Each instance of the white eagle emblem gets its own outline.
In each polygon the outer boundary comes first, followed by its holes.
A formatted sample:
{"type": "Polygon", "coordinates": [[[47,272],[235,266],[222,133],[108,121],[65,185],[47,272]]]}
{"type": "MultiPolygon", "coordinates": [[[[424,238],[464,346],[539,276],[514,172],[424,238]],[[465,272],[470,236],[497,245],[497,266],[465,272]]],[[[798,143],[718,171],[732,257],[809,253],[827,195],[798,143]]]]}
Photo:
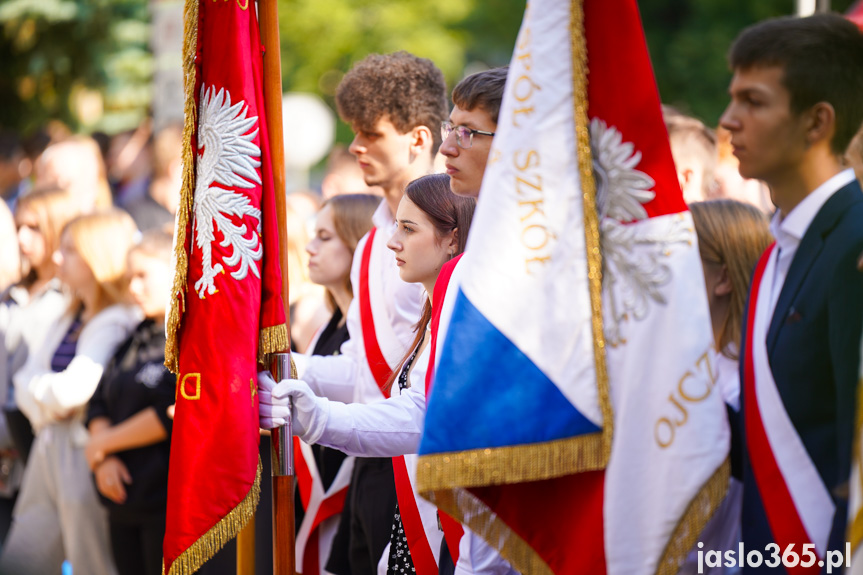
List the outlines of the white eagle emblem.
{"type": "Polygon", "coordinates": [[[670,246],[677,243],[691,243],[693,230],[686,225],[682,217],[657,219],[649,226],[634,224],[649,216],[644,206],[655,197],[654,180],[647,174],[637,169],[642,157],[631,142],[623,142],[621,132],[595,117],[590,124],[591,149],[593,154],[603,258],[603,287],[606,292],[607,308],[606,335],[608,344],[614,347],[626,343],[623,324],[631,318],[642,321],[649,312],[652,303],[661,305],[667,303],[661,289],[671,280],[671,268],[662,260],[670,255],[670,246]]]}
{"type": "Polygon", "coordinates": [[[260,176],[256,170],[260,165],[261,150],[253,141],[258,132],[258,116],[246,118],[248,107],[242,100],[232,106],[230,94],[224,89],[202,87],[199,112],[197,180],[194,197],[196,244],[202,255],[202,277],[195,282],[195,290],[202,299],[217,292],[214,280],[219,273],[224,273],[223,264],[213,262],[212,245],[217,227],[224,237],[219,245],[233,249],[231,255],[222,261],[231,268],[240,266],[230,273],[235,280],[243,280],[250,271],[257,277],[261,277],[257,265],[263,253],[260,237],[261,225],[261,211],[252,205],[248,197],[229,188],[233,187],[249,189],[261,184],[260,176]],[[249,228],[242,220],[249,215],[255,220],[255,228],[248,238],[249,228]],[[230,215],[240,219],[239,225],[233,222],[230,215]]]}

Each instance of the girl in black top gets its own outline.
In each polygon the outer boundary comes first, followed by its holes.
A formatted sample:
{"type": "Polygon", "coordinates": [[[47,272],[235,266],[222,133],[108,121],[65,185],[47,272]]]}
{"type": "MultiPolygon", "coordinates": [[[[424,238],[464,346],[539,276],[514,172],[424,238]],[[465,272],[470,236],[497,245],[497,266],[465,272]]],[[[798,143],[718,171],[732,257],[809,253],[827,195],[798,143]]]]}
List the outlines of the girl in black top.
{"type": "MultiPolygon", "coordinates": [[[[351,194],[332,197],[327,201],[318,213],[314,237],[306,247],[309,257],[309,276],[312,281],[326,288],[328,304],[333,313],[327,325],[317,334],[310,347],[310,353],[314,355],[337,355],[342,345],[349,337],[346,322],[348,309],[353,297],[350,275],[354,252],[359,241],[372,227],[371,217],[382,199],[368,194],[351,194]]],[[[382,523],[368,533],[368,521],[351,521],[352,517],[361,515],[361,510],[357,508],[357,491],[354,484],[358,469],[365,466],[384,467],[384,475],[371,486],[377,497],[394,498],[391,463],[377,460],[356,461],[351,484],[341,516],[341,521],[332,544],[330,558],[326,566],[327,571],[338,575],[367,573],[373,557],[376,562],[387,542],[388,526],[382,523]]],[[[313,445],[322,488],[326,491],[335,479],[345,457],[340,451],[313,445]]]]}
{"type": "Polygon", "coordinates": [[[85,451],[102,503],[108,508],[112,551],[119,572],[125,575],[161,573],[162,541],[164,537],[171,422],[166,409],[174,403],[175,376],[164,367],[165,327],[165,310],[172,283],[172,270],[170,265],[171,235],[161,231],[152,231],[144,235],[142,242],[131,249],[128,256],[131,295],[144,312],[145,319],[120,347],[106,369],[96,391],[89,404],[87,418],[91,437],[85,451]]]}

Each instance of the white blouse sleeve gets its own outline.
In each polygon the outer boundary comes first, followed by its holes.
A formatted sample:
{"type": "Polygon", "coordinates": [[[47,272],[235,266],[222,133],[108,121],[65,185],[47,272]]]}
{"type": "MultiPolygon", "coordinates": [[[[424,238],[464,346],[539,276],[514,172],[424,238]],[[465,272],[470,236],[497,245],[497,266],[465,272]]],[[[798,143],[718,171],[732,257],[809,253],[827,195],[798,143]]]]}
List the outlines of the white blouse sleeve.
{"type": "MultiPolygon", "coordinates": [[[[16,399],[23,399],[29,404],[35,402],[42,416],[52,420],[64,417],[71,411],[85,405],[93,394],[105,367],[117,348],[125,339],[140,320],[140,316],[131,308],[124,306],[112,306],[99,313],[83,328],[77,344],[75,356],[64,371],[58,372],[51,371],[49,365],[44,364],[21,374],[21,379],[16,373],[16,389],[21,389],[21,393],[16,393],[16,399]]],[[[25,409],[25,404],[18,404],[29,415],[25,409]]]]}
{"type": "Polygon", "coordinates": [[[364,457],[393,457],[417,452],[423,428],[426,407],[425,394],[412,388],[401,395],[369,404],[331,402],[326,428],[318,444],[338,449],[349,455],[364,457]]]}
{"type": "Polygon", "coordinates": [[[400,393],[384,400],[366,404],[330,402],[329,415],[324,433],[317,443],[338,449],[349,455],[365,457],[391,457],[417,453],[423,429],[426,410],[425,377],[429,356],[429,350],[427,346],[416,359],[410,374],[410,387],[400,391],[397,385],[393,385],[393,394],[400,393]]]}

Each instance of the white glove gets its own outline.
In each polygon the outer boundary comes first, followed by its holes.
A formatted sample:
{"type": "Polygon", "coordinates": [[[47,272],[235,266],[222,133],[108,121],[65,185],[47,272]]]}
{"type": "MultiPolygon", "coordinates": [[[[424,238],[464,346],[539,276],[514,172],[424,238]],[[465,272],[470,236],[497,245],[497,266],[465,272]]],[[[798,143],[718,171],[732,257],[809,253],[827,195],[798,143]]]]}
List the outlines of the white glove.
{"type": "Polygon", "coordinates": [[[329,401],[314,394],[306,382],[295,379],[285,379],[276,384],[269,372],[259,372],[259,412],[262,427],[271,429],[285,424],[292,417],[293,422],[292,429],[293,433],[309,444],[315,444],[322,437],[329,415],[329,401]],[[292,402],[293,410],[289,411],[290,402],[292,402]]]}
{"type": "Polygon", "coordinates": [[[262,429],[273,429],[285,425],[291,417],[291,414],[287,399],[283,401],[273,399],[272,394],[272,390],[276,387],[276,383],[269,371],[258,372],[259,424],[262,429]]]}

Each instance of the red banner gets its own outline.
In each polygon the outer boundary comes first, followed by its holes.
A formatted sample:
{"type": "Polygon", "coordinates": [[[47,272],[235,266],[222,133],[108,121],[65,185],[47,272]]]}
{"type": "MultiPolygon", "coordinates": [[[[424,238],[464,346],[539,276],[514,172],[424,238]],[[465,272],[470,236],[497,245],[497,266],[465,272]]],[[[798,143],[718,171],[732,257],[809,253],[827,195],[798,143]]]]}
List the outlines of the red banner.
{"type": "Polygon", "coordinates": [[[184,69],[186,96],[183,191],[177,226],[175,301],[169,316],[166,364],[178,373],[177,400],[171,449],[166,534],[164,545],[164,573],[193,573],[241,530],[253,514],[258,501],[260,478],[258,451],[259,434],[256,377],[258,360],[266,353],[285,349],[287,340],[278,257],[278,240],[262,81],[262,51],[255,8],[248,0],[213,2],[187,0],[185,15],[184,69]]]}

